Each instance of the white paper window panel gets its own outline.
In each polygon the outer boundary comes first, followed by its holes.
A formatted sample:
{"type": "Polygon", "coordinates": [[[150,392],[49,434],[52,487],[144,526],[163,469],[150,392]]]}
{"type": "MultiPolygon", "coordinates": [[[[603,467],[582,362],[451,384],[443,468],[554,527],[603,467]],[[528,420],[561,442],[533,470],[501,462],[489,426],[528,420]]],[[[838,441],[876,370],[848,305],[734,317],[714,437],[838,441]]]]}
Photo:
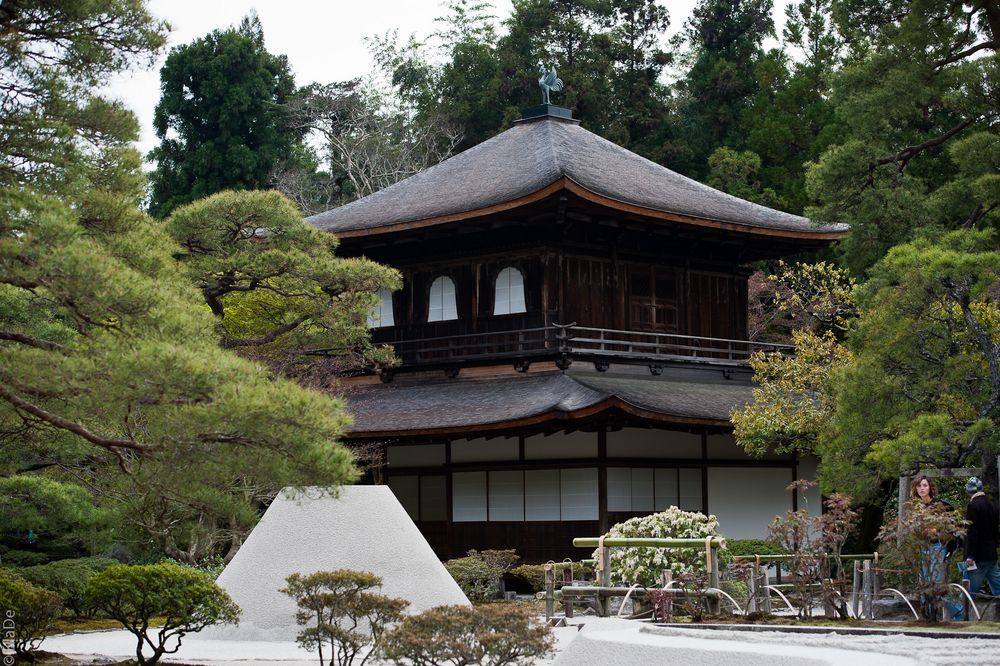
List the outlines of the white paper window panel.
{"type": "Polygon", "coordinates": [[[678,507],[686,511],[703,511],[702,472],[701,468],[678,468],[679,488],[678,507]]]}
{"type": "Polygon", "coordinates": [[[524,295],[524,288],[523,277],[519,270],[512,267],[507,267],[501,271],[497,278],[495,288],[494,315],[517,313],[522,313],[526,311],[524,295]]]}
{"type": "Polygon", "coordinates": [[[420,445],[404,445],[387,447],[387,462],[389,466],[405,467],[443,466],[445,462],[445,444],[422,444],[420,445]]]}
{"type": "Polygon", "coordinates": [[[672,506],[679,506],[678,468],[661,468],[655,470],[654,478],[655,484],[655,511],[663,511],[672,506]]]}
{"type": "Polygon", "coordinates": [[[561,520],[565,521],[572,520],[596,520],[599,516],[599,506],[597,468],[584,468],[582,469],[562,469],[560,475],[561,520]]]}
{"type": "Polygon", "coordinates": [[[442,475],[423,475],[420,479],[420,499],[421,521],[447,521],[446,477],[442,475]]]}
{"type": "Polygon", "coordinates": [[[607,474],[608,511],[632,511],[632,476],[630,468],[620,467],[608,467],[607,474]]]}
{"type": "Polygon", "coordinates": [[[471,440],[456,440],[451,445],[451,462],[512,461],[517,460],[519,455],[519,440],[515,438],[499,438],[489,439],[482,438],[471,440]]]}
{"type": "Polygon", "coordinates": [[[487,472],[455,472],[452,477],[452,484],[453,506],[452,513],[454,522],[481,522],[487,520],[487,472]]]}
{"type": "Polygon", "coordinates": [[[574,458],[596,458],[598,452],[597,433],[574,432],[569,434],[557,433],[547,437],[539,435],[525,439],[525,460],[560,460],[574,458]]]}
{"type": "MultiPolygon", "coordinates": [[[[813,456],[802,456],[799,460],[794,479],[817,480],[818,474],[818,459],[813,456]]],[[[807,509],[811,514],[818,515],[821,511],[821,507],[822,499],[818,485],[814,487],[806,490],[804,500],[799,502],[799,509],[807,509]]]]}
{"type": "Polygon", "coordinates": [[[390,475],[388,479],[387,484],[395,496],[412,520],[419,521],[419,477],[415,475],[394,476],[390,475]]]}
{"type": "Polygon", "coordinates": [[[651,468],[631,468],[631,474],[632,496],[631,500],[632,507],[631,511],[653,511],[654,507],[654,470],[651,468]]]}
{"type": "Polygon", "coordinates": [[[708,507],[710,512],[718,517],[721,532],[732,538],[767,538],[769,522],[777,515],[782,515],[791,509],[791,493],[785,489],[791,481],[791,470],[787,468],[741,468],[711,467],[708,471],[708,507]]]}
{"type": "Polygon", "coordinates": [[[369,315],[368,326],[371,328],[390,326],[394,326],[394,320],[392,302],[392,292],[384,288],[377,293],[378,301],[373,312],[369,315]]]}
{"type": "Polygon", "coordinates": [[[617,431],[607,432],[607,454],[609,458],[672,458],[697,459],[701,458],[701,436],[697,434],[653,429],[627,428],[617,431]]]}
{"type": "Polygon", "coordinates": [[[551,521],[560,520],[561,513],[560,506],[560,470],[529,470],[524,472],[524,485],[525,521],[551,521]]]}
{"type": "MultiPolygon", "coordinates": [[[[712,459],[751,460],[760,460],[761,458],[751,457],[740,447],[736,443],[732,434],[717,434],[715,435],[709,435],[707,439],[708,457],[712,459]]],[[[780,455],[772,453],[768,453],[763,456],[762,460],[772,460],[791,461],[791,455],[780,455]]]]}
{"type": "Polygon", "coordinates": [[[489,521],[524,521],[524,477],[522,471],[494,471],[489,473],[489,521]]]}
{"type": "Polygon", "coordinates": [[[454,282],[449,277],[439,276],[432,282],[429,293],[428,322],[444,321],[457,319],[456,295],[454,282]]]}

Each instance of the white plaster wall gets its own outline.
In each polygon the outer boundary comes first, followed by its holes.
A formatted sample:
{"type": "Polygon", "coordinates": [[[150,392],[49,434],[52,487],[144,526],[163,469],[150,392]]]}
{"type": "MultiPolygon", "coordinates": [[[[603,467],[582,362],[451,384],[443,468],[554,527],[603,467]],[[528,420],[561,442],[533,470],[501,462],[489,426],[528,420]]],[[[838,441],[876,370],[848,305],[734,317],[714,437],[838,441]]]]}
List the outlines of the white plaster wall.
{"type": "MultiPolygon", "coordinates": [[[[796,478],[816,481],[818,474],[818,459],[813,456],[802,456],[799,461],[796,478]]],[[[804,503],[800,497],[799,509],[807,509],[812,515],[818,515],[821,511],[821,495],[819,487],[817,486],[810,489],[804,493],[805,499],[804,503]]]]}
{"type": "Polygon", "coordinates": [[[709,513],[716,515],[720,524],[720,532],[731,538],[766,538],[768,525],[776,515],[782,515],[793,508],[791,494],[786,488],[792,480],[791,470],[786,468],[712,467],[708,471],[708,505],[709,513]]]}

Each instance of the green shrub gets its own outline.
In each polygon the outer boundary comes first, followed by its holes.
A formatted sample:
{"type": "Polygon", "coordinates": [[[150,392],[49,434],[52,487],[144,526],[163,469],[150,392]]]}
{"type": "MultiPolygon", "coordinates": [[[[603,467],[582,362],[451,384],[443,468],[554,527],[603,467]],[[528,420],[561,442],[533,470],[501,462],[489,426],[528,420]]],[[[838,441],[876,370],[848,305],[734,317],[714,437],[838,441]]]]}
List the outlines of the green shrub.
{"type": "MultiPolygon", "coordinates": [[[[544,591],[545,587],[545,576],[543,564],[525,564],[514,568],[509,572],[513,575],[527,582],[534,592],[544,591]]],[[[593,567],[589,565],[585,565],[581,562],[576,562],[573,566],[573,571],[572,575],[574,580],[593,580],[595,576],[593,567]]],[[[561,572],[556,572],[556,587],[561,587],[562,583],[561,572]]]]}
{"type": "Polygon", "coordinates": [[[47,563],[50,559],[46,554],[32,551],[20,550],[10,550],[2,554],[3,563],[10,566],[23,567],[33,566],[47,563]]]}
{"type": "Polygon", "coordinates": [[[728,551],[728,556],[774,555],[785,554],[789,554],[787,550],[777,545],[770,541],[762,539],[735,539],[731,540],[727,539],[725,551],[728,551]]]}
{"type": "MultiPolygon", "coordinates": [[[[637,547],[619,548],[611,548],[611,577],[614,582],[652,587],[659,585],[662,572],[668,569],[677,577],[682,574],[705,570],[705,554],[702,548],[669,549],[663,548],[637,547]]],[[[718,522],[715,516],[706,516],[699,512],[687,512],[671,506],[667,511],[627,520],[612,527],[605,536],[623,538],[702,538],[717,535],[718,522]]]]}
{"type": "Polygon", "coordinates": [[[156,663],[163,655],[174,651],[184,635],[197,632],[212,624],[237,622],[240,614],[239,608],[230,598],[207,574],[173,564],[162,563],[153,565],[115,565],[94,576],[87,585],[85,596],[87,605],[115,619],[138,638],[136,657],[140,666],[156,663]],[[152,637],[146,634],[151,619],[157,616],[166,618],[165,622],[152,637]],[[154,650],[149,657],[144,654],[145,644],[154,650]]]}
{"type": "Polygon", "coordinates": [[[91,557],[75,559],[60,560],[46,564],[27,567],[21,570],[21,575],[31,583],[55,593],[61,597],[66,607],[79,617],[86,611],[84,595],[87,583],[95,575],[111,566],[118,564],[116,560],[108,558],[91,557]]]}
{"type": "Polygon", "coordinates": [[[551,652],[554,642],[549,626],[538,622],[529,609],[513,604],[498,603],[471,607],[459,606],[443,606],[434,608],[417,615],[404,618],[398,627],[385,635],[381,651],[382,657],[395,664],[408,664],[413,666],[478,664],[492,666],[529,664],[551,652]]]}
{"type": "Polygon", "coordinates": [[[502,578],[519,558],[515,550],[470,550],[467,557],[449,560],[444,563],[446,568],[470,600],[474,602],[488,601],[497,598],[502,588],[502,578]]]}
{"type": "Polygon", "coordinates": [[[188,564],[171,558],[165,558],[160,560],[160,562],[173,564],[205,573],[213,580],[217,580],[225,568],[226,564],[223,558],[217,555],[213,555],[200,561],[195,565],[188,564]]]}
{"type": "Polygon", "coordinates": [[[0,576],[0,610],[2,626],[0,630],[0,654],[7,654],[8,649],[25,661],[33,661],[31,653],[38,649],[45,636],[62,613],[62,604],[59,596],[49,591],[11,577],[0,576]]]}
{"type": "Polygon", "coordinates": [[[318,650],[320,665],[331,664],[349,666],[364,647],[371,645],[372,649],[359,663],[364,664],[368,657],[377,650],[388,625],[399,621],[408,602],[402,599],[388,597],[370,590],[381,587],[382,579],[371,573],[343,569],[317,572],[305,576],[295,573],[286,578],[287,586],[280,591],[294,598],[300,610],[295,615],[299,625],[311,625],[298,634],[297,641],[306,650],[318,650]],[[329,657],[324,657],[324,645],[330,645],[329,657]]]}
{"type": "Polygon", "coordinates": [[[495,598],[499,592],[499,588],[494,586],[492,572],[485,562],[472,556],[448,560],[444,564],[449,573],[466,595],[470,601],[477,602],[487,601],[495,598]]]}

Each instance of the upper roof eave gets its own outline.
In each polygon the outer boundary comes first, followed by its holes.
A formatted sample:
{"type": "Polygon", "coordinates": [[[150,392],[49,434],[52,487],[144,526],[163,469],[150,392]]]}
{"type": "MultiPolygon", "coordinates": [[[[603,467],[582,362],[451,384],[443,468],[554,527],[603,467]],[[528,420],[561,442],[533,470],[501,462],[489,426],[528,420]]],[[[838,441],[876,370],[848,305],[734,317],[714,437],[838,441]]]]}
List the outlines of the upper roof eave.
{"type": "Polygon", "coordinates": [[[821,241],[838,240],[848,231],[846,225],[816,225],[806,218],[743,200],[700,183],[640,156],[565,119],[546,117],[520,123],[496,136],[423,171],[358,200],[308,218],[311,224],[345,238],[381,235],[486,216],[527,205],[563,189],[595,203],[648,218],[764,236],[821,241]]]}
{"type": "Polygon", "coordinates": [[[817,225],[817,231],[780,229],[698,217],[640,206],[596,193],[577,183],[567,176],[562,176],[550,184],[536,191],[518,198],[474,210],[396,223],[378,227],[333,231],[338,238],[345,239],[371,237],[442,225],[469,219],[475,219],[523,207],[540,201],[560,191],[567,191],[593,203],[617,210],[651,218],[700,227],[718,229],[760,236],[819,241],[836,241],[846,236],[849,231],[848,225],[817,225]]]}

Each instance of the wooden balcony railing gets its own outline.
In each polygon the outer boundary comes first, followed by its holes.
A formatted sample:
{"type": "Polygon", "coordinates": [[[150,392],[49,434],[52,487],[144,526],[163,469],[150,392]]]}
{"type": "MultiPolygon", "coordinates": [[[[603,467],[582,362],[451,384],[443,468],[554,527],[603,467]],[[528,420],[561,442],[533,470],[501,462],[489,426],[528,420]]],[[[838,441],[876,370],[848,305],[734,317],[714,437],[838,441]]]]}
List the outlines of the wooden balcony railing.
{"type": "Polygon", "coordinates": [[[555,324],[510,330],[481,332],[397,340],[379,340],[392,344],[404,367],[505,359],[578,358],[590,360],[616,360],[620,362],[649,363],[679,361],[743,365],[756,351],[791,353],[793,347],[786,345],[700,336],[621,330],[555,324]]]}

